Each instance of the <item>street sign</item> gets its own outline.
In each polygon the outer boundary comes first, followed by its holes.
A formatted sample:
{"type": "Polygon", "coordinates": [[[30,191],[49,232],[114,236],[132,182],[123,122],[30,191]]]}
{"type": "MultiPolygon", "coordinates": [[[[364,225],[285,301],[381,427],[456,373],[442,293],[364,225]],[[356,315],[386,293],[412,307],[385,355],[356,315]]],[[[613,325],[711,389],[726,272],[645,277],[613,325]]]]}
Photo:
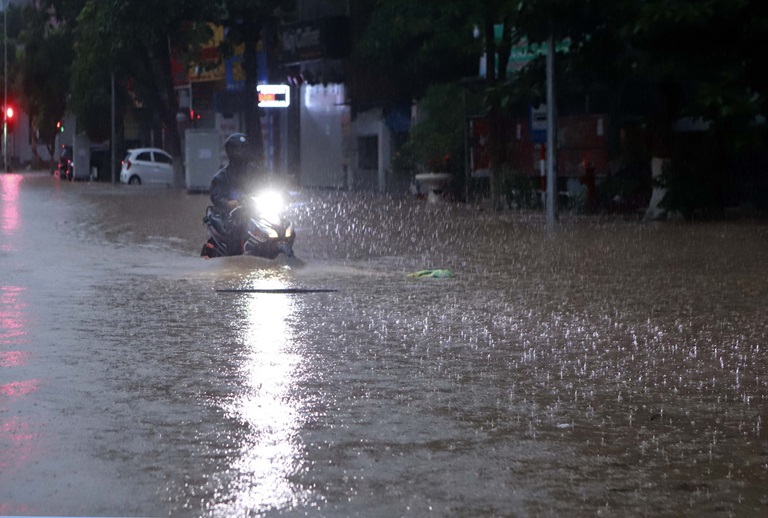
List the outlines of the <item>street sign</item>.
{"type": "Polygon", "coordinates": [[[543,103],[536,107],[530,105],[530,117],[531,139],[532,143],[546,143],[547,125],[547,105],[543,103]]]}

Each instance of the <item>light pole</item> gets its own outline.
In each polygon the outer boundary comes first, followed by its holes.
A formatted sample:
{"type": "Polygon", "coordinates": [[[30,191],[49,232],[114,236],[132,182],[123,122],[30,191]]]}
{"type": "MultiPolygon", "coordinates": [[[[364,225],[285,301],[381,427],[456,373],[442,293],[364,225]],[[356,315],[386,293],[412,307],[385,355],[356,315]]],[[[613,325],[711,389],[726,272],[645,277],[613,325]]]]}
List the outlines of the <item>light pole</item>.
{"type": "Polygon", "coordinates": [[[556,204],[557,202],[557,179],[555,167],[556,151],[556,143],[555,139],[556,125],[556,112],[554,86],[554,59],[555,55],[554,38],[551,31],[547,43],[546,68],[546,87],[547,121],[546,165],[547,181],[546,204],[547,224],[550,229],[554,227],[557,220],[556,204]]]}
{"type": "Polygon", "coordinates": [[[4,40],[4,92],[3,115],[3,157],[4,169],[7,173],[9,171],[7,151],[8,151],[7,141],[8,131],[7,101],[8,83],[7,50],[7,10],[10,0],[5,0],[3,3],[3,18],[4,40]]]}

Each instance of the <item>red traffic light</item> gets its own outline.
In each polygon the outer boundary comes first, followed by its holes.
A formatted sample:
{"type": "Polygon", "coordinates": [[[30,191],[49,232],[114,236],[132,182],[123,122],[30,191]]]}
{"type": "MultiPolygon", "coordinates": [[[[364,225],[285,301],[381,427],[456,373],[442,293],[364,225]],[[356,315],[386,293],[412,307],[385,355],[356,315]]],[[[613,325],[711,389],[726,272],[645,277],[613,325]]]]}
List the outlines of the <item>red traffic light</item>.
{"type": "Polygon", "coordinates": [[[8,106],[7,105],[5,115],[6,113],[6,118],[9,120],[13,119],[15,114],[14,108],[12,106],[8,106]]]}

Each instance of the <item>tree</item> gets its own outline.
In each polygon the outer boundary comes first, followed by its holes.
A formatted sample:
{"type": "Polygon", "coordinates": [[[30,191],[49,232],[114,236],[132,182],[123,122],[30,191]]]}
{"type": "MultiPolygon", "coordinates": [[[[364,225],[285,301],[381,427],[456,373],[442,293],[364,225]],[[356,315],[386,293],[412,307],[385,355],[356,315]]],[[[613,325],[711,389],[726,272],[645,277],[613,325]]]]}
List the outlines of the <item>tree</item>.
{"type": "MultiPolygon", "coordinates": [[[[134,110],[148,126],[162,129],[167,150],[177,158],[181,153],[181,140],[177,127],[178,106],[173,84],[171,61],[171,50],[188,60],[199,62],[200,49],[211,33],[207,23],[220,23],[226,27],[225,56],[231,56],[231,49],[238,44],[244,45],[243,66],[245,73],[245,99],[242,107],[247,133],[260,136],[260,121],[255,101],[257,77],[257,47],[262,37],[262,28],[280,2],[237,0],[221,0],[217,2],[174,0],[160,3],[148,0],[126,0],[122,2],[104,2],[88,0],[78,17],[75,69],[73,88],[73,110],[93,135],[102,135],[105,111],[109,88],[109,73],[115,73],[122,93],[122,102],[126,109],[134,110]]],[[[261,138],[253,138],[254,145],[261,146],[261,138]]]]}
{"type": "Polygon", "coordinates": [[[458,85],[449,83],[432,85],[423,98],[420,108],[426,115],[422,121],[412,128],[411,136],[403,151],[414,162],[414,166],[420,168],[420,172],[449,172],[460,178],[464,165],[464,125],[466,115],[461,101],[463,93],[458,85]]]}
{"type": "MultiPolygon", "coordinates": [[[[573,38],[570,52],[561,58],[559,95],[576,90],[586,97],[591,86],[600,85],[617,118],[629,114],[643,117],[649,144],[647,154],[674,158],[675,166],[668,169],[670,190],[687,189],[686,193],[670,193],[669,200],[685,200],[685,210],[692,214],[707,206],[732,204],[738,185],[747,180],[768,187],[767,179],[745,179],[740,171],[728,172],[734,157],[765,147],[766,132],[758,122],[768,112],[768,80],[765,71],[768,59],[762,48],[768,24],[768,4],[759,0],[648,0],[641,2],[630,0],[571,2],[567,0],[530,0],[521,2],[517,21],[521,31],[540,41],[549,27],[557,36],[573,38]],[[673,124],[685,117],[702,120],[709,126],[705,134],[683,134],[673,131],[673,124]],[[708,160],[695,161],[690,152],[697,146],[708,151],[708,160]],[[699,194],[691,196],[694,185],[699,194]]],[[[513,79],[518,85],[522,75],[513,79]]]]}
{"type": "Polygon", "coordinates": [[[119,2],[103,2],[96,0],[88,0],[78,15],[77,21],[74,69],[72,87],[72,110],[88,133],[96,138],[104,137],[109,123],[108,108],[111,97],[110,79],[113,73],[120,90],[121,107],[135,110],[147,124],[163,131],[166,149],[175,157],[181,157],[181,140],[177,125],[178,102],[175,93],[172,74],[171,48],[188,49],[190,42],[200,42],[199,31],[206,31],[205,21],[216,19],[219,5],[204,0],[190,1],[179,0],[160,2],[145,0],[126,0],[119,2]]]}
{"type": "Polygon", "coordinates": [[[434,1],[388,0],[378,0],[368,14],[369,18],[354,51],[356,64],[362,64],[375,70],[377,76],[387,81],[395,89],[389,94],[397,100],[408,102],[423,95],[431,84],[450,82],[477,75],[480,55],[481,41],[473,35],[481,20],[481,13],[477,10],[476,3],[470,0],[434,1]]]}
{"type": "Polygon", "coordinates": [[[74,58],[73,35],[76,15],[86,0],[40,0],[29,4],[20,9],[12,5],[9,9],[10,27],[19,28],[19,34],[10,34],[19,44],[14,79],[10,86],[18,93],[16,97],[29,118],[31,132],[32,150],[35,160],[39,160],[37,143],[39,138],[45,145],[50,157],[50,167],[54,166],[56,138],[60,130],[58,126],[62,121],[67,109],[72,63],[74,58]]]}
{"type": "Polygon", "coordinates": [[[648,0],[641,2],[630,0],[525,0],[518,3],[517,26],[532,41],[544,41],[549,30],[558,38],[571,38],[570,51],[563,58],[566,72],[583,80],[589,76],[593,81],[616,82],[636,81],[655,86],[666,108],[665,117],[669,120],[685,115],[703,118],[719,124],[733,122],[739,125],[766,111],[768,80],[764,71],[768,65],[768,58],[761,48],[768,26],[768,3],[758,0],[648,0]]]}
{"type": "Polygon", "coordinates": [[[73,62],[70,86],[71,90],[69,108],[76,118],[78,132],[82,131],[93,141],[99,142],[108,139],[111,133],[111,103],[110,72],[114,70],[114,58],[102,44],[103,40],[97,28],[106,23],[106,19],[93,2],[87,2],[76,19],[75,36],[75,58],[73,62]]]}
{"type": "MultiPolygon", "coordinates": [[[[495,67],[494,63],[506,64],[510,49],[524,36],[529,44],[539,45],[551,37],[564,45],[556,60],[556,82],[558,103],[567,111],[581,113],[595,109],[610,113],[614,121],[631,118],[641,120],[649,139],[647,157],[673,155],[677,134],[672,131],[674,122],[684,117],[700,118],[709,123],[710,140],[720,149],[716,162],[723,169],[734,153],[765,145],[766,131],[756,122],[768,115],[768,56],[763,49],[764,36],[768,30],[768,3],[761,0],[533,0],[431,1],[379,0],[372,11],[369,25],[356,53],[367,57],[385,77],[396,78],[403,99],[419,98],[430,84],[453,81],[463,77],[484,50],[487,57],[486,91],[488,112],[493,120],[541,100],[545,79],[543,57],[536,59],[522,70],[508,75],[506,66],[495,67]],[[473,27],[479,28],[483,48],[469,37],[473,27]]],[[[500,127],[490,134],[493,161],[500,166],[504,159],[500,127]]],[[[712,188],[724,192],[722,184],[712,188]]]]}
{"type": "MultiPolygon", "coordinates": [[[[71,64],[73,56],[71,32],[64,26],[55,27],[46,22],[45,15],[32,6],[25,10],[25,29],[22,35],[22,41],[24,45],[20,63],[21,90],[24,94],[24,106],[31,122],[31,127],[37,130],[32,135],[34,140],[38,136],[45,143],[51,162],[52,168],[58,132],[57,123],[61,122],[65,115],[71,64]]],[[[33,153],[37,154],[37,147],[33,146],[33,153]]]]}

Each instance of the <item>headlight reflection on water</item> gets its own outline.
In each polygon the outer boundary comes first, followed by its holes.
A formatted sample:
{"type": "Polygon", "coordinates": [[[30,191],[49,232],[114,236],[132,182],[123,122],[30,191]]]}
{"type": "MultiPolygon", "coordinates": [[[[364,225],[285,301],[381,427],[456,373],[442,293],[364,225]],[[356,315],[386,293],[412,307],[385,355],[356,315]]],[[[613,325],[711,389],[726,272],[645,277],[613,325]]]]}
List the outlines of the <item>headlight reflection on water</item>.
{"type": "MultiPolygon", "coordinates": [[[[241,340],[247,351],[241,366],[243,384],[228,411],[249,427],[249,435],[242,445],[239,458],[232,463],[230,472],[233,477],[230,494],[214,507],[216,515],[241,516],[273,510],[286,510],[305,501],[310,494],[290,481],[301,468],[303,455],[297,436],[303,423],[299,399],[295,397],[294,387],[301,369],[302,357],[294,350],[293,331],[290,321],[295,311],[293,295],[256,293],[244,295],[249,298],[245,304],[248,321],[241,340]]],[[[279,279],[262,280],[258,281],[260,288],[285,288],[284,282],[279,279]]]]}

